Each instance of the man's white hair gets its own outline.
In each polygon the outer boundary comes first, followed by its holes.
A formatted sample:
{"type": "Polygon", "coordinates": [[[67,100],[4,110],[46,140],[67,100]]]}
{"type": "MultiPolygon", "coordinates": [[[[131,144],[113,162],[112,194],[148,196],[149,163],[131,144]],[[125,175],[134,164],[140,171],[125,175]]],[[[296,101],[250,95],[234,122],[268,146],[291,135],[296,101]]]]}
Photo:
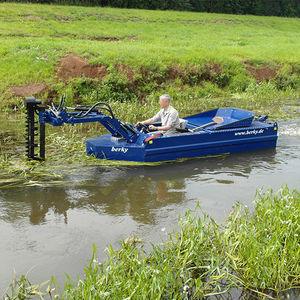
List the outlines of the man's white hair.
{"type": "Polygon", "coordinates": [[[160,99],[162,99],[167,102],[170,102],[171,101],[171,97],[167,94],[163,95],[162,96],[161,94],[160,99]]]}

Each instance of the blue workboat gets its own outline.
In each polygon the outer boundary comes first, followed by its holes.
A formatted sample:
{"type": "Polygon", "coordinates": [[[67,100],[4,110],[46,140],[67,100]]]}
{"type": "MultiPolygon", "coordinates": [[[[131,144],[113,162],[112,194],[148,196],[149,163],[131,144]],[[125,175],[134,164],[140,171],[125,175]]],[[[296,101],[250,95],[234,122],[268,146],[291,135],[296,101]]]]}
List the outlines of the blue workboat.
{"type": "Polygon", "coordinates": [[[145,128],[142,128],[136,141],[132,144],[123,138],[113,138],[111,134],[104,135],[99,137],[87,140],[86,144],[87,154],[106,159],[151,162],[171,160],[182,158],[220,154],[263,149],[276,147],[277,135],[277,124],[266,122],[266,117],[255,118],[253,113],[233,108],[224,108],[194,115],[185,118],[185,128],[180,128],[177,135],[167,136],[161,135],[155,132],[146,132],[145,128]],[[209,123],[216,114],[221,117],[224,116],[224,124],[212,124],[206,127],[202,127],[195,131],[192,130],[205,124],[209,123]]]}
{"type": "MultiPolygon", "coordinates": [[[[46,122],[58,127],[65,123],[70,124],[93,122],[100,122],[110,133],[86,141],[86,154],[100,159],[134,161],[141,162],[154,162],[172,160],[183,158],[232,153],[244,151],[258,150],[276,147],[278,127],[276,122],[267,122],[267,116],[257,116],[252,112],[235,108],[220,108],[197,114],[180,119],[180,128],[177,128],[177,134],[171,135],[165,135],[160,132],[151,132],[146,124],[135,128],[133,124],[127,124],[122,122],[114,116],[111,108],[107,103],[99,102],[92,106],[78,106],[74,108],[64,108],[64,98],[58,108],[52,105],[47,111],[35,98],[29,98],[26,103],[29,116],[32,109],[39,112],[39,122],[43,128],[46,122]]],[[[34,156],[34,146],[29,138],[27,145],[28,153],[34,156]]],[[[44,152],[39,155],[43,158],[44,152]]],[[[34,122],[28,117],[29,122],[34,122]]],[[[32,137],[34,142],[34,131],[32,137]]]]}

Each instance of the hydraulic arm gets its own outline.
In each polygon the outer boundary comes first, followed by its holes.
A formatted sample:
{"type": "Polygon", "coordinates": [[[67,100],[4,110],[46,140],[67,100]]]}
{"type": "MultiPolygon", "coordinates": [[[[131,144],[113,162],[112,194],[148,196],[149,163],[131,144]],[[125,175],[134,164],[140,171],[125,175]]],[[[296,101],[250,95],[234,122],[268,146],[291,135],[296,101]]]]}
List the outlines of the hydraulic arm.
{"type": "Polygon", "coordinates": [[[45,106],[41,105],[41,101],[34,98],[26,98],[26,107],[27,111],[26,124],[26,139],[27,157],[31,159],[45,159],[45,124],[48,123],[54,126],[61,126],[65,124],[71,124],[97,122],[101,123],[115,138],[121,138],[125,140],[129,143],[135,143],[140,133],[132,125],[123,123],[118,119],[114,115],[110,105],[104,102],[98,102],[91,106],[89,105],[79,105],[74,108],[65,107],[65,94],[64,94],[57,109],[53,104],[46,110],[45,106]],[[39,157],[35,152],[35,149],[39,146],[39,157]],[[35,136],[39,136],[39,144],[38,146],[35,136]],[[38,115],[38,121],[34,120],[36,115],[38,115]]]}

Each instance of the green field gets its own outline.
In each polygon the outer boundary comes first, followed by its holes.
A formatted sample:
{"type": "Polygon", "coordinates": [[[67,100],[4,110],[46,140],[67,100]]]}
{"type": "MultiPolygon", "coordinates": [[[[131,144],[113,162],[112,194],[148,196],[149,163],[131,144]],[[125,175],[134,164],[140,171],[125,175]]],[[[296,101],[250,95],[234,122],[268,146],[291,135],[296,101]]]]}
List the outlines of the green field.
{"type": "Polygon", "coordinates": [[[91,102],[95,97],[95,93],[104,100],[145,100],[148,96],[167,91],[176,99],[191,95],[195,97],[225,97],[247,93],[252,95],[267,85],[265,94],[272,92],[270,98],[280,93],[279,98],[299,95],[300,61],[300,20],[296,18],[265,17],[166,11],[156,11],[94,7],[82,7],[24,4],[2,3],[0,7],[0,99],[2,108],[17,106],[22,95],[36,94],[47,101],[57,100],[63,91],[67,91],[69,102],[91,102]],[[72,78],[83,76],[79,71],[69,77],[59,72],[59,60],[71,53],[80,56],[83,64],[91,63],[91,74],[96,65],[100,66],[104,74],[91,76],[86,72],[84,77],[80,79],[72,78]]]}

